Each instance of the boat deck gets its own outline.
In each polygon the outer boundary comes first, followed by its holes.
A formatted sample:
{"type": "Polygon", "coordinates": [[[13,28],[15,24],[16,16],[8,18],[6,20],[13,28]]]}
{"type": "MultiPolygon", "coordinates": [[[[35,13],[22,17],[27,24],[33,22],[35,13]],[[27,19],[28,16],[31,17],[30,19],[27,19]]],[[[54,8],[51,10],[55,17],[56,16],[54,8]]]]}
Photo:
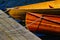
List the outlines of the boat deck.
{"type": "Polygon", "coordinates": [[[42,40],[36,36],[32,33],[26,29],[21,25],[18,23],[12,18],[7,15],[7,14],[0,10],[0,40],[42,40]]]}

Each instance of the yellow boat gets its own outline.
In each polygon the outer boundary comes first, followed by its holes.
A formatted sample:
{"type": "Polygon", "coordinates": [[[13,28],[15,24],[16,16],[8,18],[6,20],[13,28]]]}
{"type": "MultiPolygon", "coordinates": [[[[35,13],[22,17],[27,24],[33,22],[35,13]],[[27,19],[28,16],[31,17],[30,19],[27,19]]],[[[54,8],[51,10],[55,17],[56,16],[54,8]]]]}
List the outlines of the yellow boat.
{"type": "MultiPolygon", "coordinates": [[[[26,24],[27,27],[29,30],[31,30],[31,31],[35,31],[35,29],[38,29],[35,27],[36,26],[35,24],[31,26],[27,26],[28,25],[28,22],[34,22],[34,21],[30,21],[28,20],[28,21],[26,21],[28,19],[31,18],[34,19],[36,17],[36,15],[38,15],[38,17],[40,16],[41,17],[40,15],[42,14],[45,14],[45,15],[53,15],[54,17],[52,17],[52,19],[50,21],[55,20],[55,21],[54,21],[50,24],[50,22],[48,22],[49,24],[47,24],[48,26],[47,27],[43,26],[38,30],[41,31],[42,28],[42,31],[44,30],[46,33],[48,30],[49,32],[60,33],[60,25],[59,24],[60,24],[60,21],[59,20],[60,20],[60,16],[58,18],[57,15],[60,15],[60,0],[52,0],[52,1],[42,2],[42,3],[30,4],[30,5],[26,5],[26,6],[18,6],[18,7],[10,8],[10,9],[8,8],[9,9],[8,12],[14,18],[19,20],[25,20],[26,24]],[[34,16],[33,17],[31,15],[28,15],[28,12],[32,13],[33,15],[35,15],[35,17],[34,16]],[[51,26],[51,28],[48,28],[49,26],[51,26]],[[57,17],[57,19],[53,19],[57,17]],[[54,23],[56,22],[57,24],[54,23]],[[27,18],[27,17],[29,17],[27,18]],[[57,19],[59,19],[57,20],[57,19]],[[38,14],[39,14],[39,15],[38,14]],[[54,14],[54,15],[53,14],[54,14]],[[56,16],[55,16],[56,15],[56,16]],[[56,21],[57,21],[57,22],[56,21]],[[35,25],[35,26],[34,26],[35,25]],[[53,25],[53,26],[52,26],[53,25]],[[33,27],[32,26],[33,26],[33,27]],[[31,27],[32,27],[32,28],[31,27]],[[30,28],[30,29],[29,28],[30,28]],[[46,28],[47,28],[47,29],[46,28]],[[56,29],[55,29],[56,28],[56,29]],[[31,30],[32,29],[32,30],[31,30]],[[52,29],[52,30],[51,30],[52,29]]],[[[39,24],[37,24],[37,27],[39,24]]],[[[47,22],[46,20],[45,22],[47,22]]],[[[50,18],[50,17],[47,17],[50,18]]],[[[31,19],[30,19],[31,20],[31,19]]],[[[36,23],[36,22],[35,22],[36,23]]],[[[31,23],[30,24],[31,24],[31,23]]]]}

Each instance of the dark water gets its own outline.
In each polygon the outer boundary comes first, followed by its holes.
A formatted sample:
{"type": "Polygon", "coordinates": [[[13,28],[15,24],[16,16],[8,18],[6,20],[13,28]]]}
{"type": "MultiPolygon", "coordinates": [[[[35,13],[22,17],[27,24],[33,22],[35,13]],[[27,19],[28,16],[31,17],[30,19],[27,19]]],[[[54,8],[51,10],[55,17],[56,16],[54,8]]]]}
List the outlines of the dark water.
{"type": "Polygon", "coordinates": [[[0,9],[5,10],[7,8],[18,6],[26,5],[35,3],[47,1],[49,0],[0,0],[0,9]]]}
{"type": "Polygon", "coordinates": [[[48,34],[38,33],[34,33],[34,34],[43,40],[60,40],[60,35],[56,35],[50,34],[46,35],[48,34]]]}
{"type": "Polygon", "coordinates": [[[49,36],[39,37],[43,40],[60,40],[60,36],[51,36],[53,35],[49,36]]]}

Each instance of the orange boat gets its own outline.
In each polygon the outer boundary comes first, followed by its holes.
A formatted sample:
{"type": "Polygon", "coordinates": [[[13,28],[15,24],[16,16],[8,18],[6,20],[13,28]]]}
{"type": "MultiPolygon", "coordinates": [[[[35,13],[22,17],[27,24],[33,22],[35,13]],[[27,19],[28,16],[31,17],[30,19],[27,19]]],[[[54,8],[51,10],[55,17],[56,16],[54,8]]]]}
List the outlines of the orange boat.
{"type": "Polygon", "coordinates": [[[50,33],[59,33],[60,35],[60,16],[56,15],[41,14],[33,13],[28,12],[26,15],[26,25],[27,29],[28,29],[33,32],[37,32],[36,31],[40,32],[44,32],[47,33],[45,32],[50,33]]]}

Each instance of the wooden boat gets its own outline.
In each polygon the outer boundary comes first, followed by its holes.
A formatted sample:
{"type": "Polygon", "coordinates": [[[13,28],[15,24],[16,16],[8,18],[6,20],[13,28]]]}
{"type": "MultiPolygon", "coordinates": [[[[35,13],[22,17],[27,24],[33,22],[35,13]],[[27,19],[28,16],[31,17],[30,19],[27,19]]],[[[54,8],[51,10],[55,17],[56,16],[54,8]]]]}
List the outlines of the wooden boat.
{"type": "Polygon", "coordinates": [[[60,34],[60,7],[59,4],[60,4],[60,0],[55,0],[55,1],[48,1],[49,2],[37,3],[37,4],[26,5],[26,6],[19,6],[19,7],[14,7],[13,9],[9,9],[8,13],[14,18],[19,20],[25,20],[26,25],[27,29],[29,29],[30,31],[35,32],[35,31],[39,31],[39,32],[46,32],[46,33],[49,32],[49,33],[59,33],[60,34]],[[38,21],[36,21],[37,19],[38,21]],[[42,15],[43,15],[43,16],[42,15]],[[35,21],[36,21],[36,22],[35,21]]]}
{"type": "Polygon", "coordinates": [[[13,17],[19,20],[21,19],[21,20],[25,20],[26,25],[27,29],[33,32],[39,31],[40,32],[45,33],[49,32],[47,33],[55,33],[56,35],[56,33],[60,34],[60,16],[59,12],[60,14],[60,9],[48,9],[42,10],[44,9],[38,10],[37,9],[35,10],[32,9],[32,11],[30,10],[26,10],[26,12],[18,15],[16,17],[17,12],[14,16],[10,15],[13,17]],[[22,19],[22,18],[23,18],[24,19],[22,19]]]}

